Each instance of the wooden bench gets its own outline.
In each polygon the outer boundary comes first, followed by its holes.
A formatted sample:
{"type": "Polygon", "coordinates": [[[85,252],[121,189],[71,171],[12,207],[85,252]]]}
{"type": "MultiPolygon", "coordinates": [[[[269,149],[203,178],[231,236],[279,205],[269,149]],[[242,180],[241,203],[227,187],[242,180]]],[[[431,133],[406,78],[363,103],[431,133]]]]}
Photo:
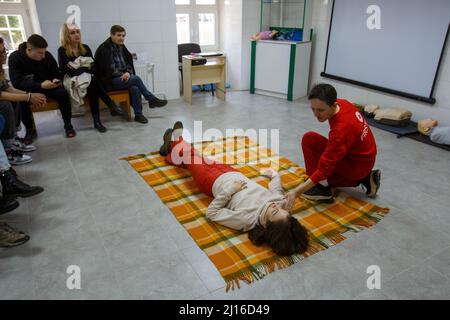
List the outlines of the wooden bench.
{"type": "MultiPolygon", "coordinates": [[[[108,95],[114,102],[119,103],[120,107],[125,111],[127,120],[130,121],[132,120],[131,109],[131,104],[130,95],[128,90],[119,90],[117,91],[112,91],[108,92],[108,95]]],[[[42,107],[37,107],[33,105],[31,107],[32,112],[34,113],[48,111],[59,110],[58,104],[56,100],[48,99],[46,104],[42,107]]],[[[88,100],[89,99],[85,98],[85,104],[88,105],[88,100]]]]}

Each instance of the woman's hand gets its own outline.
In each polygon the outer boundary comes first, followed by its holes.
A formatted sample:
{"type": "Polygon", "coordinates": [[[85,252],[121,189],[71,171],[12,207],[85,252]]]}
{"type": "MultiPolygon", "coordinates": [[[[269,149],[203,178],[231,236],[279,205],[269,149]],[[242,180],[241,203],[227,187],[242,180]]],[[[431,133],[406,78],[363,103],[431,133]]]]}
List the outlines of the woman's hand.
{"type": "Polygon", "coordinates": [[[247,182],[243,181],[235,181],[232,186],[230,191],[231,193],[231,195],[233,195],[247,188],[247,182]]]}
{"type": "Polygon", "coordinates": [[[44,94],[36,93],[32,93],[31,96],[30,102],[32,105],[43,106],[46,102],[46,97],[44,94]]]}
{"type": "Polygon", "coordinates": [[[297,195],[295,192],[291,191],[286,196],[286,202],[283,207],[283,209],[287,211],[291,211],[293,209],[297,195]]]}

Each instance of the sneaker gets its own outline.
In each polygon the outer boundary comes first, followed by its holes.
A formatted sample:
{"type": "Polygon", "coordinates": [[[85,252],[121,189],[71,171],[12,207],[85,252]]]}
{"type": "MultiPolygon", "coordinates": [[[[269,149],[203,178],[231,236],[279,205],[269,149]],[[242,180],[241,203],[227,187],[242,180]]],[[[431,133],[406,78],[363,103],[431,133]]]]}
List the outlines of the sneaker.
{"type": "Polygon", "coordinates": [[[11,227],[7,224],[3,222],[0,222],[0,247],[13,247],[21,245],[29,241],[30,237],[24,233],[16,230],[11,227]]]}
{"type": "Polygon", "coordinates": [[[12,149],[7,149],[6,152],[8,159],[9,163],[12,165],[23,165],[32,162],[32,158],[30,156],[26,155],[25,156],[22,152],[12,149]]]}
{"type": "Polygon", "coordinates": [[[305,198],[312,201],[316,201],[322,203],[333,203],[334,201],[332,192],[330,187],[326,187],[320,184],[317,184],[317,185],[302,195],[305,198]]]}
{"type": "Polygon", "coordinates": [[[143,124],[147,124],[148,123],[148,119],[143,115],[136,115],[134,119],[135,121],[143,124]]]}
{"type": "Polygon", "coordinates": [[[64,128],[66,133],[66,137],[69,138],[74,138],[76,136],[76,132],[71,124],[67,125],[65,125],[64,128]]]}
{"type": "Polygon", "coordinates": [[[160,148],[160,152],[159,152],[161,156],[167,156],[170,152],[170,148],[171,146],[173,129],[168,128],[164,134],[163,139],[164,143],[163,144],[160,148]]]}
{"type": "Polygon", "coordinates": [[[152,108],[156,108],[165,107],[163,106],[167,105],[167,100],[161,100],[157,98],[153,99],[155,100],[148,101],[149,107],[152,108]]]}
{"type": "Polygon", "coordinates": [[[366,195],[370,198],[375,198],[380,187],[381,177],[381,171],[379,170],[374,170],[362,181],[361,182],[362,186],[364,187],[366,191],[366,195]]]}
{"type": "Polygon", "coordinates": [[[17,151],[24,152],[32,152],[37,150],[38,149],[34,146],[30,144],[26,145],[26,144],[19,140],[19,138],[16,138],[12,144],[11,148],[17,151]]]}

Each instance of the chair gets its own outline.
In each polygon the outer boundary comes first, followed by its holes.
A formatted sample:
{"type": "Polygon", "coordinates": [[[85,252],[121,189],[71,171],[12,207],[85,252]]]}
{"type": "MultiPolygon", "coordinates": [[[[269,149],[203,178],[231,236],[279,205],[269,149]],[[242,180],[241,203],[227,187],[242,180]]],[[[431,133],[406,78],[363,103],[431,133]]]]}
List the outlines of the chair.
{"type": "MultiPolygon", "coordinates": [[[[179,68],[180,74],[181,72],[182,88],[183,86],[183,75],[182,60],[182,56],[186,55],[190,55],[192,53],[201,53],[201,49],[199,44],[193,43],[185,43],[183,44],[179,44],[178,47],[179,68]]],[[[210,84],[211,88],[211,92],[214,97],[214,84],[210,84]]],[[[205,89],[202,87],[204,92],[205,89]]]]}

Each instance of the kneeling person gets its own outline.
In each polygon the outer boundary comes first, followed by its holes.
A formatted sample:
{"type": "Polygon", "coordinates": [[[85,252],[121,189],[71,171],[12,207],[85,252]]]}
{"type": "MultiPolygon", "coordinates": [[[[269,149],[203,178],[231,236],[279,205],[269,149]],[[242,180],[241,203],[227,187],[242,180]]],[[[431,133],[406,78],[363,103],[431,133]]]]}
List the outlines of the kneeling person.
{"type": "Polygon", "coordinates": [[[302,147],[308,180],[297,187],[288,196],[290,207],[298,194],[310,200],[325,202],[333,202],[331,187],[357,187],[361,185],[365,188],[367,196],[371,198],[375,197],[379,188],[381,172],[373,169],[376,159],[377,149],[375,140],[370,128],[362,115],[353,104],[346,100],[337,99],[337,92],[330,84],[319,84],[312,89],[309,96],[312,110],[319,122],[329,122],[330,130],[328,139],[315,132],[309,132],[304,135],[302,142],[302,147]],[[327,181],[327,186],[321,183],[327,181]]]}

